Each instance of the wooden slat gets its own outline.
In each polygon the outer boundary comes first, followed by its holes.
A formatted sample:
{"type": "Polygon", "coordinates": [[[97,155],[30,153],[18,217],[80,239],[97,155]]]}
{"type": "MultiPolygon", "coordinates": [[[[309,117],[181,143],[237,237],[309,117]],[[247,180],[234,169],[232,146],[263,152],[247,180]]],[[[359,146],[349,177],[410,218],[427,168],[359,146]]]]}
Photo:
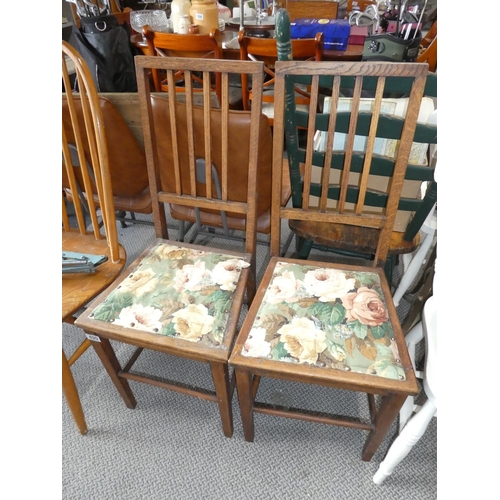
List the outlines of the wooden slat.
{"type": "Polygon", "coordinates": [[[361,215],[364,209],[364,204],[370,171],[373,155],[373,150],[376,138],[376,134],[377,130],[384,89],[385,78],[383,77],[379,79],[374,100],[372,114],[372,119],[370,129],[368,136],[363,169],[359,185],[359,197],[356,206],[356,214],[361,215]]]}

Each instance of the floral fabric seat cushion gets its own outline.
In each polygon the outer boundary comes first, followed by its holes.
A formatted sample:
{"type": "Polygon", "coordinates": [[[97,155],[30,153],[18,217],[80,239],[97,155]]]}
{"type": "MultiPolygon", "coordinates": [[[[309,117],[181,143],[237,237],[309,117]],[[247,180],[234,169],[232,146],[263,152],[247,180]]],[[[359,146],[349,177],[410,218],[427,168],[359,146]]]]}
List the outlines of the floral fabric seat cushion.
{"type": "Polygon", "coordinates": [[[274,270],[273,277],[262,302],[242,351],[243,356],[271,359],[281,362],[304,363],[328,369],[337,369],[401,380],[405,379],[382,291],[378,274],[373,272],[357,272],[283,262],[278,262],[274,270]]]}
{"type": "Polygon", "coordinates": [[[92,314],[93,319],[132,329],[173,337],[192,342],[198,342],[211,347],[220,347],[223,343],[233,293],[238,283],[242,269],[249,267],[249,263],[235,256],[158,242],[108,297],[92,314]]]}

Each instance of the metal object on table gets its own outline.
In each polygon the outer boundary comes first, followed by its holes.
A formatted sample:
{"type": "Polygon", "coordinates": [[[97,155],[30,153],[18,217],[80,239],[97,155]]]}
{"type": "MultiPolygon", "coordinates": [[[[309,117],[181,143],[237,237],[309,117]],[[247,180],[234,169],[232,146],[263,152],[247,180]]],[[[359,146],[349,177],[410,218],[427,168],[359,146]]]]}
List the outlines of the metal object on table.
{"type": "MultiPolygon", "coordinates": [[[[264,30],[275,29],[275,19],[273,16],[269,16],[263,19],[259,19],[256,17],[244,17],[244,24],[245,28],[260,29],[264,30]]],[[[229,19],[228,24],[234,27],[240,26],[241,21],[239,17],[237,18],[233,18],[229,19]]]]}
{"type": "Polygon", "coordinates": [[[62,274],[85,273],[91,274],[95,272],[95,266],[90,260],[85,257],[79,258],[65,258],[63,255],[62,262],[62,274]]]}
{"type": "Polygon", "coordinates": [[[426,8],[428,1],[429,0],[425,0],[418,20],[417,30],[415,30],[415,32],[413,36],[413,38],[415,38],[418,28],[419,27],[423,17],[424,12],[426,8]]]}

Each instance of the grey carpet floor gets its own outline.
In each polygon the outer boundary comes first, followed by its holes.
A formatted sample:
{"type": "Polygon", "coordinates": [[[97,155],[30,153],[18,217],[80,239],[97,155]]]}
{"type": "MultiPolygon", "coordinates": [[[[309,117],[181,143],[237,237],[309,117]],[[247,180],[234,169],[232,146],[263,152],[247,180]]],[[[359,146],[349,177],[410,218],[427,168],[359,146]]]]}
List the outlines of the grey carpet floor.
{"type": "MultiPolygon", "coordinates": [[[[437,498],[437,418],[433,419],[424,435],[389,478],[379,487],[371,480],[397,433],[396,421],[371,461],[367,463],[361,460],[361,452],[367,432],[257,414],[255,418],[255,442],[244,441],[236,394],[233,400],[235,434],[229,440],[222,433],[217,406],[213,403],[136,382],[130,382],[138,403],[134,411],[126,407],[91,348],[72,366],[89,429],[85,437],[79,434],[63,397],[62,403],[62,499],[117,499],[121,500],[204,499],[270,500],[275,499],[381,499],[428,500],[437,498]]],[[[263,380],[258,399],[276,404],[306,407],[310,403],[320,411],[368,416],[366,397],[342,391],[332,391],[275,380],[263,380]]],[[[144,351],[136,365],[137,369],[147,365],[149,370],[168,374],[169,378],[188,381],[196,385],[210,387],[211,377],[207,365],[144,351]]],[[[152,226],[135,224],[125,228],[119,226],[119,237],[127,252],[129,263],[155,238],[152,226]]],[[[83,332],[74,326],[63,325],[63,348],[70,354],[83,338],[83,332]]],[[[265,267],[268,251],[266,245],[258,245],[259,277],[265,267]]],[[[239,244],[222,239],[213,239],[210,244],[223,248],[236,248],[239,244]]],[[[125,360],[132,350],[129,346],[115,344],[120,360],[125,360]]],[[[401,320],[409,312],[410,304],[403,300],[397,310],[401,320]]],[[[333,255],[316,252],[313,257],[320,260],[339,259],[333,255]]],[[[195,243],[204,244],[207,240],[200,236],[195,243]]],[[[178,234],[174,229],[169,236],[174,240],[178,234]]]]}

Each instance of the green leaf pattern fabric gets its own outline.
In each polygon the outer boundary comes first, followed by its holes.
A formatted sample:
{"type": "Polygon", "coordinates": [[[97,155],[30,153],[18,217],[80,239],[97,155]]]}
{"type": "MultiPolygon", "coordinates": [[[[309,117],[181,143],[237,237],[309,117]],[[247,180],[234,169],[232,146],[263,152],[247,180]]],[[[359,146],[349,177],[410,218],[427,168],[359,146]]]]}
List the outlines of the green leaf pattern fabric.
{"type": "Polygon", "coordinates": [[[191,342],[199,342],[208,346],[217,347],[223,343],[230,308],[232,303],[233,293],[239,281],[242,269],[251,266],[248,262],[234,256],[167,244],[159,243],[144,257],[133,271],[93,312],[93,319],[132,329],[179,338],[191,342]]]}
{"type": "Polygon", "coordinates": [[[316,266],[277,262],[272,278],[242,351],[245,356],[265,358],[283,362],[309,364],[324,368],[345,370],[400,380],[405,379],[382,291],[378,274],[370,272],[354,272],[316,266]]]}

